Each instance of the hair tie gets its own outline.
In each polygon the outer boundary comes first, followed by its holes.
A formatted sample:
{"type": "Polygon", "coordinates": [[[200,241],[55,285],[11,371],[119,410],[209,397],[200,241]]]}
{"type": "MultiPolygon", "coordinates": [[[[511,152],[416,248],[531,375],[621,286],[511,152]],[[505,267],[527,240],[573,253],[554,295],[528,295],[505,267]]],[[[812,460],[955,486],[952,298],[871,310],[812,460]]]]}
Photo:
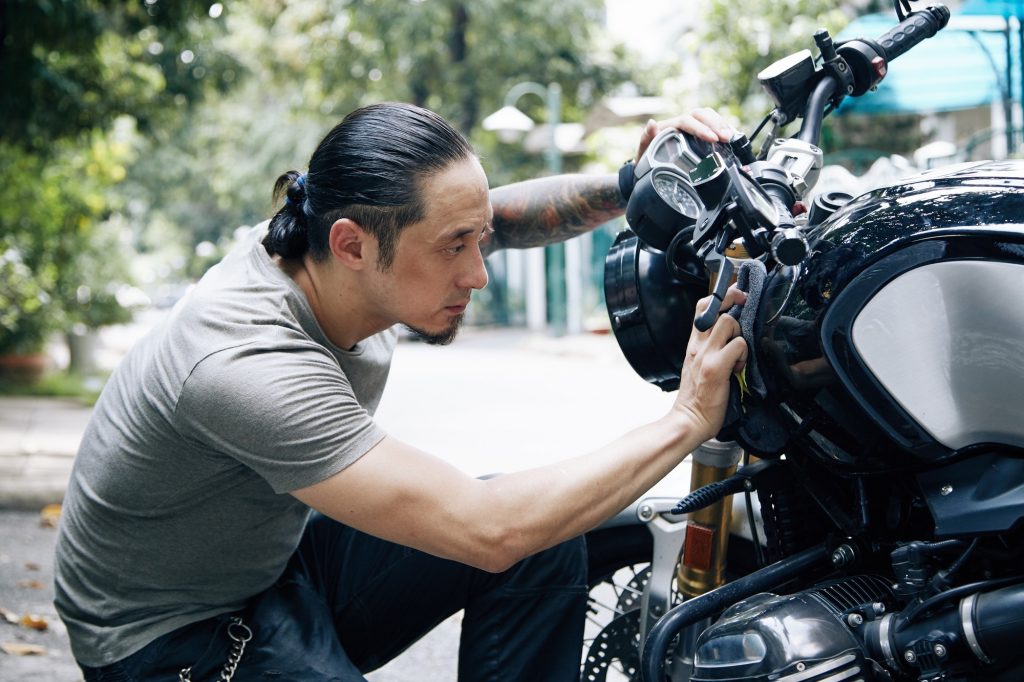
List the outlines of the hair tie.
{"type": "Polygon", "coordinates": [[[306,188],[305,189],[306,174],[300,174],[294,181],[303,196],[302,198],[301,205],[296,204],[292,199],[290,195],[286,191],[285,198],[285,205],[300,215],[304,213],[305,196],[306,188]]]}

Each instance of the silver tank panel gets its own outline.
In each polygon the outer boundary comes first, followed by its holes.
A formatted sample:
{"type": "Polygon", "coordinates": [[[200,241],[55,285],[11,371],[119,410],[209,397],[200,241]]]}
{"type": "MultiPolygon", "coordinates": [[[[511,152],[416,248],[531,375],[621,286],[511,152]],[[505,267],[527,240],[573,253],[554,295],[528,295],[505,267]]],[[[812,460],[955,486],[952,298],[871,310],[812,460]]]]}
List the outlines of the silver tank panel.
{"type": "Polygon", "coordinates": [[[853,345],[875,377],[918,423],[940,443],[954,450],[978,443],[1001,443],[1024,448],[1024,298],[1024,265],[996,261],[962,260],[936,262],[908,271],[885,285],[864,307],[853,323],[853,345]]]}

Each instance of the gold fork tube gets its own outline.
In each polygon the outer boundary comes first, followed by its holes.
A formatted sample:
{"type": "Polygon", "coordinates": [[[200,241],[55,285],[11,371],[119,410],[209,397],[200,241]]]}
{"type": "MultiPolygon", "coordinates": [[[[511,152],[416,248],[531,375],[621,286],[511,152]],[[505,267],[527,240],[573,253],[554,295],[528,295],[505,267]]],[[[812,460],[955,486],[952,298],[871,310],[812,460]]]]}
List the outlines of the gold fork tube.
{"type": "MultiPolygon", "coordinates": [[[[688,518],[686,537],[677,572],[677,587],[683,598],[692,598],[716,588],[725,583],[725,569],[731,519],[732,497],[730,496],[692,514],[688,518]]],[[[712,439],[698,447],[692,455],[691,480],[691,492],[705,485],[722,480],[735,473],[743,449],[736,444],[712,439]]]]}

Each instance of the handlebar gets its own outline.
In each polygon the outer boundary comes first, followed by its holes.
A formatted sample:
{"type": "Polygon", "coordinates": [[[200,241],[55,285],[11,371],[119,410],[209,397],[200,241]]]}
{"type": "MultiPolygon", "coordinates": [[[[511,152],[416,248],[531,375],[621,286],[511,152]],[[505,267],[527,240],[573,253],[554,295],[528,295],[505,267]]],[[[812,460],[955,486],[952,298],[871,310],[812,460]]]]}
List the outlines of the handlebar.
{"type": "MultiPolygon", "coordinates": [[[[878,84],[886,76],[888,62],[899,57],[924,40],[933,36],[948,24],[950,13],[947,7],[939,4],[912,13],[876,40],[854,39],[839,44],[833,53],[838,59],[826,59],[824,66],[825,73],[816,84],[808,97],[803,113],[803,122],[796,138],[816,146],[819,138],[822,121],[829,103],[836,107],[845,96],[860,96],[878,84]]],[[[831,42],[826,33],[825,39],[831,49],[831,42]]]]}
{"type": "Polygon", "coordinates": [[[709,145],[670,128],[658,134],[632,172],[635,188],[630,195],[626,219],[642,241],[655,250],[664,252],[672,272],[676,249],[670,248],[684,232],[689,236],[689,245],[708,271],[719,273],[720,278],[708,308],[694,321],[698,329],[705,330],[714,324],[727,288],[731,265],[723,254],[737,237],[746,245],[748,257],[756,259],[769,252],[776,262],[788,267],[802,264],[810,250],[801,220],[794,220],[793,205],[815,185],[824,155],[817,145],[824,117],[847,96],[859,96],[879,83],[886,73],[887,60],[898,57],[945,26],[951,17],[948,8],[937,4],[910,14],[877,40],[856,39],[836,44],[824,28],[813,35],[821,57],[816,61],[807,49],[780,60],[757,75],[776,103],[773,129],[759,156],[754,155],[748,138],[738,134],[726,144],[709,145]],[[797,136],[787,139],[775,138],[775,131],[802,112],[803,121],[797,136]]]}
{"type": "Polygon", "coordinates": [[[883,57],[888,61],[895,59],[903,54],[922,41],[933,36],[940,30],[946,26],[950,17],[950,11],[944,5],[936,5],[910,14],[907,18],[880,37],[877,42],[883,51],[883,57]]]}

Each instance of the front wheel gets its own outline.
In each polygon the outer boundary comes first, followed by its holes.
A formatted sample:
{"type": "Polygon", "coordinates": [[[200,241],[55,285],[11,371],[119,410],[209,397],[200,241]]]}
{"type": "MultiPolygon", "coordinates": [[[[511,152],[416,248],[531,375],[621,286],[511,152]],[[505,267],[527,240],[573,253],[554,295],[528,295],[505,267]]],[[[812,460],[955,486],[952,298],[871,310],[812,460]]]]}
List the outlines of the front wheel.
{"type": "Polygon", "coordinates": [[[584,637],[581,682],[630,682],[640,680],[639,663],[639,615],[640,599],[648,578],[653,548],[653,538],[644,524],[632,524],[611,528],[595,530],[587,534],[589,577],[588,609],[584,637]]]}

